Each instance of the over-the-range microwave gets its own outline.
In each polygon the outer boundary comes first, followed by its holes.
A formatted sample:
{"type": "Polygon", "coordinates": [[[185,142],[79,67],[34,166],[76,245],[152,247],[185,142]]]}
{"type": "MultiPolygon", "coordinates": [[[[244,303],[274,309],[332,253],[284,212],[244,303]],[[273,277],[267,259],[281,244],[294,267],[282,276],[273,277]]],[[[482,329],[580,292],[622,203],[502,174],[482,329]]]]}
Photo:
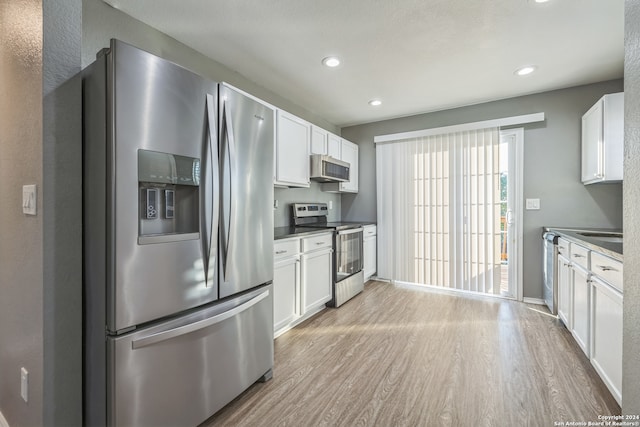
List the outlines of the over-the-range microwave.
{"type": "Polygon", "coordinates": [[[327,155],[316,154],[310,156],[311,170],[310,179],[321,182],[344,182],[349,181],[349,176],[350,164],[327,155]]]}

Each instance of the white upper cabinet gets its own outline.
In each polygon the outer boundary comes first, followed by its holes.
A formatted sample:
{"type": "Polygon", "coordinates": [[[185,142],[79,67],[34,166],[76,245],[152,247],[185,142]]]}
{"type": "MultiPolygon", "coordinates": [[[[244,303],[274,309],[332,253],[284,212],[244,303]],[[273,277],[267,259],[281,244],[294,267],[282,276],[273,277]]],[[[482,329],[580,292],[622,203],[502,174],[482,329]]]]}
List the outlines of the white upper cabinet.
{"type": "Polygon", "coordinates": [[[339,136],[332,134],[328,134],[328,155],[332,157],[337,159],[341,159],[341,148],[342,140],[339,136]]]}
{"type": "Polygon", "coordinates": [[[310,163],[309,159],[311,136],[311,125],[307,122],[282,110],[278,110],[277,115],[277,123],[275,151],[275,168],[274,184],[279,186],[294,187],[310,187],[309,172],[310,163]]]}
{"type": "Polygon", "coordinates": [[[589,184],[603,182],[620,182],[623,178],[623,161],[624,93],[615,93],[604,96],[582,116],[582,183],[589,184]]]}
{"type": "Polygon", "coordinates": [[[315,154],[328,155],[328,141],[329,133],[325,130],[316,126],[312,126],[311,141],[311,154],[315,154]]]}
{"type": "Polygon", "coordinates": [[[357,193],[358,191],[358,145],[350,142],[343,139],[342,141],[341,150],[342,160],[350,164],[350,169],[349,173],[350,181],[341,183],[341,191],[357,193]]]}

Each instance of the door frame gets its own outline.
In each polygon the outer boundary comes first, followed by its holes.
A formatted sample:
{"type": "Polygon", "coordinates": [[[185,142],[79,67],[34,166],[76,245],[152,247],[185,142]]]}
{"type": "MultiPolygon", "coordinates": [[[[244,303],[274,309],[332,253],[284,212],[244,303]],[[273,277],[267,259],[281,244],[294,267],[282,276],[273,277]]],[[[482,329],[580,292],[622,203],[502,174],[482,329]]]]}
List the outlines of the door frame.
{"type": "MultiPolygon", "coordinates": [[[[517,301],[523,301],[523,206],[523,196],[524,132],[524,127],[500,130],[500,141],[504,138],[514,138],[514,156],[515,170],[513,174],[509,171],[509,184],[514,180],[514,194],[511,196],[515,199],[513,205],[515,212],[513,213],[515,220],[515,232],[512,241],[508,241],[516,251],[513,260],[509,259],[509,278],[510,282],[515,280],[515,294],[514,296],[517,301]]],[[[510,283],[511,290],[514,283],[510,283]]]]}

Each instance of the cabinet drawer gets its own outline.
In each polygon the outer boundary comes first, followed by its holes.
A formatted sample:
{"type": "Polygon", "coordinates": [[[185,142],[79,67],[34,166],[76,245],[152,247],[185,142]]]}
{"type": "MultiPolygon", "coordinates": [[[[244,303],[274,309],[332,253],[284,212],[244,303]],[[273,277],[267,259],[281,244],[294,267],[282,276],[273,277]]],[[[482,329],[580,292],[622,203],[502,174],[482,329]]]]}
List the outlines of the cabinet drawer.
{"type": "Polygon", "coordinates": [[[300,239],[293,239],[291,240],[286,240],[278,241],[274,242],[274,258],[282,258],[297,255],[300,251],[300,239]]]}
{"type": "Polygon", "coordinates": [[[606,256],[597,252],[591,252],[591,270],[594,274],[602,279],[621,292],[623,291],[623,263],[612,258],[606,256]]]}
{"type": "Polygon", "coordinates": [[[570,243],[567,239],[559,238],[557,247],[558,249],[558,253],[568,258],[570,253],[570,243]]]}
{"type": "Polygon", "coordinates": [[[302,239],[302,248],[303,252],[307,252],[318,249],[325,248],[331,248],[333,244],[333,233],[327,233],[319,235],[302,239]]]}
{"type": "Polygon", "coordinates": [[[376,225],[367,225],[363,227],[363,236],[364,238],[374,236],[376,236],[377,232],[377,228],[376,225]]]}
{"type": "Polygon", "coordinates": [[[579,265],[585,269],[589,270],[589,253],[590,251],[586,248],[577,244],[572,243],[570,249],[571,257],[571,261],[575,264],[579,265]]]}

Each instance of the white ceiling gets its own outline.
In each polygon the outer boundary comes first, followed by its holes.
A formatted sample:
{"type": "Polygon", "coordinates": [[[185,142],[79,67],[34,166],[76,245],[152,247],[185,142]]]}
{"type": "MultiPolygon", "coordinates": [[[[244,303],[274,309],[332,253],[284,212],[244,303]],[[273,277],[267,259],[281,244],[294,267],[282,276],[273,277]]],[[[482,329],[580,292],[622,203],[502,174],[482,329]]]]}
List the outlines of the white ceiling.
{"type": "Polygon", "coordinates": [[[623,77],[624,0],[553,0],[540,4],[528,0],[103,0],[113,6],[163,32],[234,70],[251,80],[338,126],[343,126],[444,109],[623,77]],[[343,63],[335,69],[325,68],[320,61],[331,54],[340,57],[343,63]],[[537,64],[537,72],[525,77],[514,76],[515,69],[528,64],[537,64]],[[380,107],[370,107],[367,102],[375,97],[384,101],[380,107]]]}

